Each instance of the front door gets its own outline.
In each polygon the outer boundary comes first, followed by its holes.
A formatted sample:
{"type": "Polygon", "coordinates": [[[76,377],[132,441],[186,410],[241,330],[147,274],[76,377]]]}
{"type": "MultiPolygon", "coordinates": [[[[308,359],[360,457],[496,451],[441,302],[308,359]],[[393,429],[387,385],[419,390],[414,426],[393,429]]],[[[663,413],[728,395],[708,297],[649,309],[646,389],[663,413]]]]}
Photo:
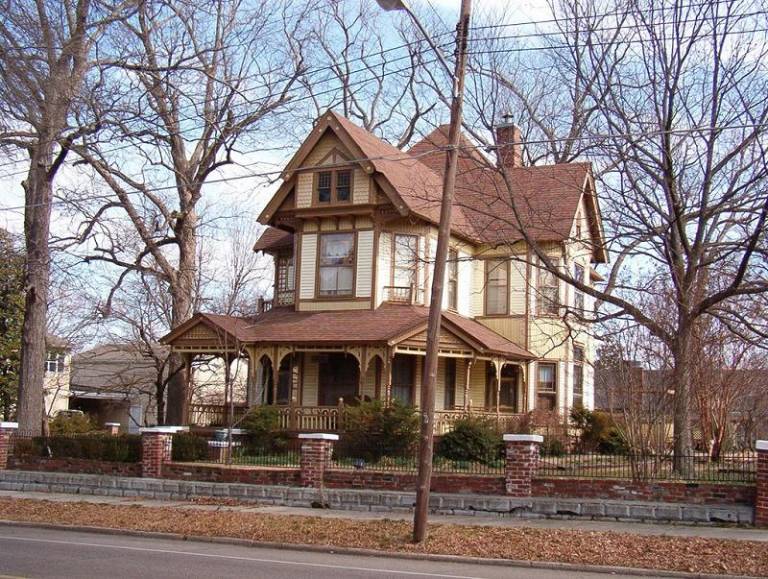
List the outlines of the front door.
{"type": "Polygon", "coordinates": [[[359,383],[359,369],[357,360],[354,356],[341,353],[332,353],[328,354],[321,354],[319,358],[318,377],[319,384],[318,397],[318,405],[323,406],[336,406],[341,398],[349,402],[356,396],[359,383]]]}

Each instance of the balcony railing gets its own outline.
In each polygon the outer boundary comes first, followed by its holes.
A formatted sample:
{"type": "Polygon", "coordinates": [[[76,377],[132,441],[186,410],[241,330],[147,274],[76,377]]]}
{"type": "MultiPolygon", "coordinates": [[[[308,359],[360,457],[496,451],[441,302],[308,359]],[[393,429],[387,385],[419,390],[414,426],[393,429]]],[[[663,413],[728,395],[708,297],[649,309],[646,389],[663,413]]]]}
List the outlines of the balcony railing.
{"type": "Polygon", "coordinates": [[[395,303],[417,305],[424,305],[424,290],[415,286],[384,286],[384,301],[395,303]]]}
{"type": "MultiPolygon", "coordinates": [[[[229,406],[225,405],[211,404],[190,404],[189,408],[188,423],[191,425],[204,427],[215,426],[228,426],[229,406]]],[[[248,407],[243,405],[234,405],[234,412],[233,423],[237,423],[248,411],[248,407]]]]}

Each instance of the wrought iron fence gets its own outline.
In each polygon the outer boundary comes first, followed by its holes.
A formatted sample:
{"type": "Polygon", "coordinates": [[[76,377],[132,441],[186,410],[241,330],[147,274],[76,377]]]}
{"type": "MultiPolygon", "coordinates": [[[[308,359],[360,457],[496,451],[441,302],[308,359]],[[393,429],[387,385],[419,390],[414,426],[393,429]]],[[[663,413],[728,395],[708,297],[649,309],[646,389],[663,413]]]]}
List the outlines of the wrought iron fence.
{"type": "Polygon", "coordinates": [[[141,437],[137,435],[124,434],[120,435],[112,435],[101,432],[77,434],[64,434],[34,437],[16,434],[11,437],[11,456],[20,459],[52,458],[93,460],[115,462],[135,463],[141,461],[141,437]]]}
{"type": "Polygon", "coordinates": [[[658,454],[603,454],[595,452],[569,453],[541,456],[537,475],[544,477],[591,478],[643,480],[681,480],[689,482],[723,482],[750,483],[756,481],[757,460],[755,452],[747,452],[724,453],[718,460],[712,461],[707,454],[698,453],[682,456],[679,461],[682,468],[675,469],[672,453],[658,454]]]}
{"type": "Polygon", "coordinates": [[[280,436],[274,436],[257,440],[245,433],[238,431],[230,441],[226,431],[222,430],[213,435],[192,433],[179,433],[173,436],[172,459],[177,462],[195,462],[241,466],[288,467],[299,467],[301,440],[280,436]]]}
{"type": "MultiPolygon", "coordinates": [[[[334,448],[331,465],[335,469],[415,473],[418,469],[418,450],[414,444],[404,444],[396,439],[380,439],[374,436],[361,440],[346,438],[343,434],[334,448]]],[[[441,453],[438,445],[436,444],[432,462],[434,473],[471,474],[503,474],[505,461],[501,445],[485,453],[463,456],[447,456],[441,453]]]]}

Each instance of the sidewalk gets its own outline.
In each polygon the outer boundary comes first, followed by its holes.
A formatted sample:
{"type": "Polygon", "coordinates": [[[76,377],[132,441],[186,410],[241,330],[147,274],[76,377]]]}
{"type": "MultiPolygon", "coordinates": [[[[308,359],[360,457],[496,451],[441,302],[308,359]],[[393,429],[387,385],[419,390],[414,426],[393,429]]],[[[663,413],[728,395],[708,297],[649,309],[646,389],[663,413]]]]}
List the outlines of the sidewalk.
{"type": "MultiPolygon", "coordinates": [[[[768,542],[768,531],[750,528],[723,526],[701,526],[602,521],[588,521],[572,519],[524,519],[463,516],[455,515],[448,516],[430,515],[431,524],[448,524],[480,527],[521,528],[575,530],[590,532],[613,532],[652,536],[685,537],[768,542]]],[[[377,513],[365,511],[347,511],[278,506],[238,505],[225,500],[218,503],[203,503],[135,498],[36,492],[0,491],[0,498],[12,498],[70,503],[104,504],[126,506],[160,507],[204,511],[228,511],[248,513],[259,513],[284,516],[304,516],[365,521],[370,520],[410,520],[412,515],[405,513],[377,513]]]]}

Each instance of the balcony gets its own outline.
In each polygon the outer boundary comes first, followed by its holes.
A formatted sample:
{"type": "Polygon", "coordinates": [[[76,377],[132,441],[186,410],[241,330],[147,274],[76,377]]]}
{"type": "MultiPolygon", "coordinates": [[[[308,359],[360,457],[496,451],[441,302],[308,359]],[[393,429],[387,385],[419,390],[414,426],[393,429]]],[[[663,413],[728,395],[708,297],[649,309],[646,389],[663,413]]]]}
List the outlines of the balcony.
{"type": "Polygon", "coordinates": [[[413,286],[384,286],[384,301],[392,303],[415,305],[425,305],[425,293],[423,289],[412,285],[413,286]]]}

